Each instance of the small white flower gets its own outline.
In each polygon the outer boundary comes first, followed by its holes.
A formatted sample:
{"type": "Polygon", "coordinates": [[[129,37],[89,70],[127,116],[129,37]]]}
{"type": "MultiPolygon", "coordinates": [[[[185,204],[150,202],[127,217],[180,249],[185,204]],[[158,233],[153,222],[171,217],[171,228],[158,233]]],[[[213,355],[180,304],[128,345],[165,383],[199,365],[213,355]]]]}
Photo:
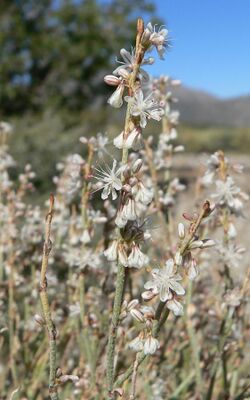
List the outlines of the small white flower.
{"type": "Polygon", "coordinates": [[[129,267],[140,268],[148,264],[149,260],[148,256],[147,256],[141,252],[141,251],[137,245],[133,245],[132,250],[128,258],[128,265],[129,267]]]}
{"type": "Polygon", "coordinates": [[[137,150],[141,147],[142,137],[141,133],[139,129],[136,128],[131,131],[133,132],[130,132],[126,140],[125,146],[127,147],[125,148],[131,148],[136,151],[137,150]]]}
{"type": "Polygon", "coordinates": [[[144,342],[140,337],[141,336],[138,336],[130,342],[128,346],[131,349],[136,352],[139,352],[143,350],[144,342]]]}
{"type": "Polygon", "coordinates": [[[237,231],[234,224],[233,223],[229,223],[228,229],[227,233],[229,238],[232,239],[236,237],[237,235],[237,231]]]}
{"type": "Polygon", "coordinates": [[[84,229],[84,230],[80,239],[82,243],[86,244],[89,243],[90,243],[91,239],[88,229],[84,229]]]}
{"type": "Polygon", "coordinates": [[[136,185],[132,187],[132,193],[134,196],[136,201],[139,202],[144,203],[142,204],[147,205],[152,201],[153,197],[153,190],[146,188],[142,182],[138,182],[137,185],[136,185]]]}
{"type": "Polygon", "coordinates": [[[230,267],[234,268],[238,268],[240,266],[242,259],[242,255],[245,251],[245,248],[236,246],[234,243],[229,242],[228,245],[221,244],[217,246],[220,256],[222,262],[230,267]]]}
{"type": "Polygon", "coordinates": [[[149,23],[148,23],[145,29],[142,40],[147,43],[149,41],[151,45],[155,46],[159,56],[162,59],[164,59],[163,55],[164,55],[166,48],[167,42],[168,30],[162,27],[159,28],[158,33],[156,30],[156,26],[152,26],[151,22],[149,23]]]}
{"type": "Polygon", "coordinates": [[[227,205],[229,208],[234,209],[234,208],[238,210],[242,208],[242,203],[237,197],[240,193],[240,189],[235,185],[233,180],[231,177],[227,177],[226,181],[218,180],[214,183],[216,183],[216,189],[217,189],[216,193],[212,195],[213,199],[214,197],[220,205],[227,205]]]}
{"type": "Polygon", "coordinates": [[[180,239],[184,239],[185,235],[185,227],[183,223],[179,223],[178,226],[178,234],[180,239]]]}
{"type": "Polygon", "coordinates": [[[127,223],[127,219],[124,216],[122,208],[121,210],[118,210],[117,215],[115,219],[115,224],[120,228],[124,228],[127,223]]]}
{"type": "Polygon", "coordinates": [[[167,116],[170,123],[175,126],[178,125],[179,121],[179,117],[180,115],[179,111],[171,111],[167,116]]]}
{"type": "Polygon", "coordinates": [[[144,354],[147,355],[151,355],[155,353],[160,346],[159,341],[155,338],[150,335],[145,339],[144,346],[144,354]]]}
{"type": "Polygon", "coordinates": [[[193,279],[194,281],[198,274],[199,273],[196,261],[193,259],[192,258],[190,265],[189,265],[187,274],[189,279],[192,281],[193,279]]]}
{"type": "Polygon", "coordinates": [[[124,132],[121,132],[113,141],[114,145],[119,149],[125,148],[128,149],[133,148],[134,142],[135,144],[136,138],[140,135],[141,135],[138,129],[133,129],[127,136],[125,140],[124,137],[124,132]]]}
{"type": "Polygon", "coordinates": [[[125,98],[126,101],[131,104],[130,109],[131,115],[140,117],[140,127],[145,128],[147,123],[147,119],[151,119],[151,118],[155,120],[160,121],[164,113],[163,109],[159,107],[158,103],[152,98],[152,93],[150,93],[144,100],[144,96],[142,90],[138,90],[134,95],[133,97],[127,96],[125,98]]]}
{"type": "Polygon", "coordinates": [[[180,316],[183,315],[183,307],[181,303],[179,302],[174,298],[172,299],[167,301],[167,308],[173,312],[176,316],[180,316]]]}
{"type": "Polygon", "coordinates": [[[118,252],[118,243],[120,243],[116,240],[114,240],[110,246],[104,251],[104,255],[105,255],[108,261],[115,261],[117,260],[118,252]]]}
{"type": "MultiPolygon", "coordinates": [[[[125,49],[121,49],[120,52],[121,56],[123,59],[123,61],[116,61],[121,64],[120,66],[116,68],[113,72],[113,74],[118,75],[120,75],[121,70],[122,71],[122,75],[124,70],[130,73],[133,69],[136,62],[135,53],[133,49],[131,53],[130,53],[125,49]]],[[[148,80],[149,78],[148,73],[141,68],[140,69],[139,74],[139,78],[143,78],[144,80],[148,80]]],[[[154,60],[151,56],[150,58],[146,59],[143,59],[141,65],[149,65],[153,64],[154,60]]]]}
{"type": "Polygon", "coordinates": [[[41,326],[44,326],[46,323],[44,318],[38,314],[35,314],[34,317],[35,322],[41,326]]]}
{"type": "Polygon", "coordinates": [[[122,106],[123,102],[124,85],[122,84],[120,84],[110,97],[107,102],[113,107],[116,108],[120,108],[122,106]]]}
{"type": "Polygon", "coordinates": [[[130,198],[129,198],[127,203],[123,206],[122,213],[124,219],[128,220],[133,221],[137,219],[136,206],[134,199],[130,198]]]}
{"type": "Polygon", "coordinates": [[[176,274],[175,269],[174,262],[172,258],[166,262],[165,266],[161,269],[153,269],[152,272],[153,280],[148,282],[144,285],[145,289],[152,290],[156,294],[160,294],[160,299],[163,303],[167,300],[172,298],[172,291],[179,295],[184,295],[185,291],[179,282],[183,278],[178,274],[176,274]]]}
{"type": "Polygon", "coordinates": [[[118,260],[123,266],[127,267],[128,265],[128,259],[126,251],[123,245],[119,245],[118,248],[118,260]]]}
{"type": "Polygon", "coordinates": [[[213,182],[214,177],[215,175],[215,171],[206,171],[204,175],[201,179],[201,183],[205,186],[211,185],[213,182]]]}
{"type": "Polygon", "coordinates": [[[99,158],[103,158],[104,154],[109,154],[107,149],[106,148],[109,142],[109,139],[107,135],[100,132],[98,132],[96,136],[89,139],[89,141],[93,146],[94,150],[96,151],[99,158]]]}
{"type": "Polygon", "coordinates": [[[101,168],[96,168],[97,173],[94,177],[101,180],[103,184],[102,189],[103,187],[103,189],[101,196],[102,200],[106,200],[110,194],[111,192],[112,196],[112,200],[115,200],[117,197],[117,191],[121,190],[122,186],[122,184],[121,180],[119,176],[120,176],[124,168],[125,167],[121,167],[116,170],[117,162],[115,159],[113,162],[112,170],[111,168],[107,166],[107,170],[105,170],[101,168]]]}

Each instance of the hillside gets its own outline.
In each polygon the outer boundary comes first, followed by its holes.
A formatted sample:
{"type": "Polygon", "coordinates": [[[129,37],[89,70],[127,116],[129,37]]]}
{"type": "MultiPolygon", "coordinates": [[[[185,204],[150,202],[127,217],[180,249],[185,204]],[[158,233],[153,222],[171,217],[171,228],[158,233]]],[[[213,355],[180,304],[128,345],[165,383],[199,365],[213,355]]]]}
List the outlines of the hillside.
{"type": "Polygon", "coordinates": [[[227,99],[221,99],[203,91],[195,90],[185,86],[181,86],[175,90],[176,95],[179,99],[178,108],[180,110],[182,122],[192,125],[218,126],[225,127],[250,127],[250,95],[227,99]]]}

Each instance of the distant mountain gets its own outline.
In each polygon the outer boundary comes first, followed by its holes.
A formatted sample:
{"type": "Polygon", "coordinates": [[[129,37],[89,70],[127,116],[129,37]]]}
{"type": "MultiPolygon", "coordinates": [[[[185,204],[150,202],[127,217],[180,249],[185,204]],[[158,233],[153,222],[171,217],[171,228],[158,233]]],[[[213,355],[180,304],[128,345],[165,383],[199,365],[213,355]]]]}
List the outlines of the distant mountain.
{"type": "Polygon", "coordinates": [[[185,86],[182,86],[175,89],[174,93],[179,100],[177,108],[180,110],[182,122],[194,125],[224,126],[237,127],[250,127],[250,95],[227,99],[220,99],[208,93],[199,90],[195,90],[185,86]]]}

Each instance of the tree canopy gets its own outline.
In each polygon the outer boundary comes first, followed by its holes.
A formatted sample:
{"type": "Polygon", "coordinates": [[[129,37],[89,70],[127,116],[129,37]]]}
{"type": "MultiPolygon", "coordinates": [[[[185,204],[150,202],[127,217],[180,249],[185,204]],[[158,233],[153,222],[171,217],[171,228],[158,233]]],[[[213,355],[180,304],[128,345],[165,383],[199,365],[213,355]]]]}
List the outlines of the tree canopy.
{"type": "Polygon", "coordinates": [[[153,4],[147,0],[112,0],[108,1],[86,0],[12,0],[2,0],[0,7],[0,21],[1,25],[0,40],[0,88],[1,110],[3,114],[23,113],[29,110],[41,110],[45,107],[65,107],[76,110],[84,108],[100,95],[100,98],[107,89],[103,83],[103,76],[114,62],[114,58],[118,53],[120,48],[126,44],[128,49],[131,47],[136,17],[147,14],[152,17],[154,10],[153,4]]]}

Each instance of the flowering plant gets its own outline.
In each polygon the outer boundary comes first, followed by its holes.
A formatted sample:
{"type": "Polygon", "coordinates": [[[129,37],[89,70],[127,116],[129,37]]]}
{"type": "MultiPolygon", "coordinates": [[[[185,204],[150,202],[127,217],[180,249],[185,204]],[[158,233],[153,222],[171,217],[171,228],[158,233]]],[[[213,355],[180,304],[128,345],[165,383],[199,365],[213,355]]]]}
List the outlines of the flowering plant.
{"type": "Polygon", "coordinates": [[[11,179],[10,169],[16,164],[9,153],[7,142],[12,130],[8,123],[0,122],[0,241],[1,311],[0,342],[4,350],[0,368],[4,377],[0,382],[3,398],[42,399],[49,395],[52,400],[62,399],[87,400],[127,398],[148,400],[200,398],[242,399],[248,391],[245,345],[249,326],[247,300],[249,274],[242,272],[244,248],[237,241],[236,221],[244,217],[248,195],[242,191],[231,174],[243,172],[241,166],[229,162],[221,150],[209,157],[204,174],[197,181],[197,195],[194,203],[192,181],[177,175],[175,167],[179,156],[185,149],[178,141],[179,112],[174,108],[177,100],[172,92],[180,82],[165,76],[153,79],[142,67],[154,64],[153,49],[162,61],[168,45],[168,31],[163,27],[157,28],[138,19],[135,47],[130,51],[121,48],[119,66],[104,78],[105,83],[115,88],[107,103],[114,108],[126,107],[124,125],[111,140],[106,134],[98,133],[96,137],[80,137],[79,153],[70,155],[57,165],[57,174],[54,178],[55,195],[50,195],[44,224],[44,211],[42,206],[29,201],[28,193],[33,191],[35,174],[28,163],[16,182],[11,179]],[[160,134],[145,135],[144,128],[151,129],[151,121],[160,125],[160,134]],[[184,211],[183,218],[179,217],[180,208],[184,211]],[[44,338],[44,328],[49,334],[44,338]],[[192,196],[192,205],[187,204],[192,196]]]}

